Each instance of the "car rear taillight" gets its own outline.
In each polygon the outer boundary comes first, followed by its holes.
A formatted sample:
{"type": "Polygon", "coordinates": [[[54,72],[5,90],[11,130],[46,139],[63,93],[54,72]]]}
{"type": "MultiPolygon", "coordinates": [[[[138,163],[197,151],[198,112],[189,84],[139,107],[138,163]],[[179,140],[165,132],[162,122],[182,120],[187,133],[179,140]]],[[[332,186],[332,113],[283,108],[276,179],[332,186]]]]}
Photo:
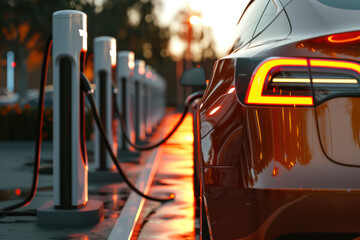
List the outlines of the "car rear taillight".
{"type": "Polygon", "coordinates": [[[360,64],[355,62],[336,60],[318,59],[296,58],[272,58],[261,62],[254,70],[246,92],[244,102],[250,105],[275,105],[310,106],[317,105],[330,98],[342,96],[360,96],[360,90],[358,82],[360,78],[360,64]]]}
{"type": "Polygon", "coordinates": [[[314,100],[317,105],[331,98],[337,97],[356,96],[360,96],[360,92],[359,88],[358,79],[360,79],[360,67],[359,63],[347,61],[334,60],[314,59],[310,59],[309,61],[313,84],[314,100]]]}
{"type": "Polygon", "coordinates": [[[308,62],[306,58],[275,58],[273,59],[269,59],[264,61],[256,68],[249,84],[245,99],[245,104],[268,105],[292,105],[313,106],[313,100],[311,90],[310,74],[308,68],[308,62]]]}

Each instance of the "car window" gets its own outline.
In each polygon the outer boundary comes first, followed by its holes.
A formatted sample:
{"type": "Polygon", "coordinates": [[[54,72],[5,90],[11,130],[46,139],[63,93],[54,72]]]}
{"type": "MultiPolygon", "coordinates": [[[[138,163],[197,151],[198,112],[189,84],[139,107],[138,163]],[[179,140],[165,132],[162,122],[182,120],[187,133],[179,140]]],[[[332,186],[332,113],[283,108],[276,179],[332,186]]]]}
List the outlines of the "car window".
{"type": "Polygon", "coordinates": [[[321,3],[331,7],[343,9],[356,10],[360,10],[360,1],[356,0],[317,0],[321,3]]]}
{"type": "Polygon", "coordinates": [[[284,11],[281,11],[271,23],[251,41],[251,45],[249,46],[250,48],[256,46],[266,43],[268,43],[281,40],[281,39],[285,39],[289,35],[291,31],[291,27],[288,19],[287,16],[284,11]]]}
{"type": "Polygon", "coordinates": [[[270,23],[274,18],[278,11],[278,7],[274,2],[273,0],[270,1],[269,1],[264,12],[263,13],[257,27],[255,32],[254,35],[255,36],[260,32],[264,30],[270,23]]]}
{"type": "Polygon", "coordinates": [[[250,2],[250,3],[243,14],[238,24],[236,31],[236,38],[233,49],[234,50],[238,48],[243,46],[251,40],[256,27],[261,17],[263,12],[269,1],[270,0],[257,0],[250,2]]]}

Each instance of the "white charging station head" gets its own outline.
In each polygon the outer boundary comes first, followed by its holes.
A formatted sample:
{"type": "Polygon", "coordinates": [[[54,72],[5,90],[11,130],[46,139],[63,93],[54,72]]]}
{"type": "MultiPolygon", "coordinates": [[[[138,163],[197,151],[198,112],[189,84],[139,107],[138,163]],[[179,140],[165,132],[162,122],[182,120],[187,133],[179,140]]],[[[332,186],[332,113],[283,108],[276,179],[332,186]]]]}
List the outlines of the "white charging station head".
{"type": "Polygon", "coordinates": [[[102,36],[100,37],[96,37],[94,40],[94,64],[95,70],[96,72],[102,70],[108,70],[109,66],[114,67],[116,66],[116,39],[112,37],[106,36],[102,36]]]}
{"type": "Polygon", "coordinates": [[[134,52],[130,51],[119,51],[117,55],[117,77],[118,79],[123,78],[129,78],[130,75],[131,77],[131,72],[133,72],[135,67],[135,56],[134,52]]]}
{"type": "Polygon", "coordinates": [[[135,60],[134,78],[134,80],[138,81],[142,81],[145,74],[146,69],[145,68],[145,61],[143,60],[135,60]]]}
{"type": "Polygon", "coordinates": [[[53,40],[61,43],[56,45],[60,46],[54,50],[55,54],[58,50],[61,52],[70,53],[68,54],[73,55],[73,50],[79,48],[85,51],[87,50],[87,36],[88,38],[87,29],[87,15],[81,11],[71,10],[61,10],[53,13],[53,40]],[[78,43],[82,44],[79,47],[78,43]],[[59,49],[59,47],[62,48],[64,49],[59,49]]]}

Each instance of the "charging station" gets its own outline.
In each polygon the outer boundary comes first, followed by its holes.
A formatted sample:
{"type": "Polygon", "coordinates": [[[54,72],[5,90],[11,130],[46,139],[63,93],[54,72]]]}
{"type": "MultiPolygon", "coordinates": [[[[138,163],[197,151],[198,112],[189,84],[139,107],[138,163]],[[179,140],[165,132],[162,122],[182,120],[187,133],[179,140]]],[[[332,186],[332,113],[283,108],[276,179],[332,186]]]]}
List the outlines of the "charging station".
{"type": "Polygon", "coordinates": [[[135,92],[135,133],[136,143],[139,145],[143,145],[149,143],[146,140],[145,118],[145,108],[144,104],[146,100],[145,95],[144,87],[145,67],[145,62],[142,60],[135,60],[134,78],[135,92]]]}
{"type": "Polygon", "coordinates": [[[157,129],[156,128],[160,123],[165,114],[165,99],[166,87],[164,79],[153,69],[152,72],[152,83],[153,87],[152,89],[154,98],[153,99],[154,103],[153,104],[153,109],[154,107],[152,118],[153,129],[157,129]]]}
{"type": "Polygon", "coordinates": [[[152,73],[152,69],[150,65],[146,65],[145,70],[146,71],[144,79],[144,85],[145,99],[144,103],[145,109],[144,108],[145,117],[144,115],[145,127],[146,135],[150,137],[152,133],[154,129],[153,130],[153,125],[154,105],[154,101],[156,96],[154,96],[153,89],[153,84],[152,80],[153,78],[152,73]]]}
{"type": "Polygon", "coordinates": [[[152,89],[152,95],[153,97],[152,102],[152,106],[153,110],[152,111],[153,113],[151,117],[152,118],[151,123],[152,123],[151,126],[154,132],[158,125],[157,118],[157,116],[160,109],[159,108],[159,103],[160,99],[162,96],[160,93],[160,86],[157,73],[155,70],[156,69],[152,69],[151,79],[152,89]]]}
{"type": "Polygon", "coordinates": [[[103,202],[95,200],[88,200],[88,164],[86,156],[86,150],[81,142],[81,133],[80,113],[84,108],[80,105],[85,102],[80,100],[80,81],[81,59],[83,59],[87,50],[87,16],[83,12],[71,10],[64,10],[53,13],[53,83],[54,87],[53,122],[53,201],[46,202],[43,206],[38,209],[37,219],[39,225],[53,226],[85,226],[95,224],[100,221],[103,215],[103,202]]]}
{"type": "MultiPolygon", "coordinates": [[[[117,142],[114,140],[116,135],[113,129],[113,99],[112,90],[113,72],[115,71],[116,63],[116,38],[105,36],[94,38],[94,75],[96,88],[95,97],[101,120],[105,128],[106,133],[115,153],[117,152],[117,142]]],[[[109,171],[114,168],[114,166],[110,156],[106,148],[105,144],[101,138],[98,128],[95,126],[94,132],[95,132],[94,156],[96,169],[102,171],[109,171]]]]}
{"type": "Polygon", "coordinates": [[[160,124],[161,120],[165,115],[166,99],[166,83],[163,77],[159,75],[155,75],[156,77],[155,81],[158,83],[158,87],[156,88],[158,92],[157,95],[159,96],[157,99],[157,103],[156,105],[158,109],[156,116],[156,123],[159,124],[160,124]]]}
{"type": "Polygon", "coordinates": [[[120,51],[117,55],[116,81],[119,91],[116,101],[117,101],[119,108],[123,115],[126,127],[126,131],[125,134],[120,126],[118,129],[118,142],[119,144],[118,149],[118,153],[121,159],[131,159],[138,158],[141,154],[133,148],[126,140],[124,135],[126,134],[129,138],[131,143],[135,143],[136,138],[135,137],[135,86],[133,78],[134,76],[135,60],[135,56],[133,52],[129,51],[120,51]]]}

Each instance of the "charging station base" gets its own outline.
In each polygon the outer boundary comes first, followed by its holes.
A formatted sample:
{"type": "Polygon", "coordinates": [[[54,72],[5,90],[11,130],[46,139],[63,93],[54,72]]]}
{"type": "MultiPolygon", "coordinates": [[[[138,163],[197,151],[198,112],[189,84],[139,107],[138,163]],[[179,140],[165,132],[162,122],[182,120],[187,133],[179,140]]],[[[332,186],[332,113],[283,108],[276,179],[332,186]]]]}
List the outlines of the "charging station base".
{"type": "Polygon", "coordinates": [[[86,205],[80,208],[76,209],[63,210],[61,209],[55,209],[53,201],[49,201],[47,202],[37,210],[37,224],[41,226],[56,227],[54,226],[67,227],[82,227],[94,225],[98,223],[103,217],[104,213],[104,204],[102,201],[94,200],[89,200],[86,205]]]}

